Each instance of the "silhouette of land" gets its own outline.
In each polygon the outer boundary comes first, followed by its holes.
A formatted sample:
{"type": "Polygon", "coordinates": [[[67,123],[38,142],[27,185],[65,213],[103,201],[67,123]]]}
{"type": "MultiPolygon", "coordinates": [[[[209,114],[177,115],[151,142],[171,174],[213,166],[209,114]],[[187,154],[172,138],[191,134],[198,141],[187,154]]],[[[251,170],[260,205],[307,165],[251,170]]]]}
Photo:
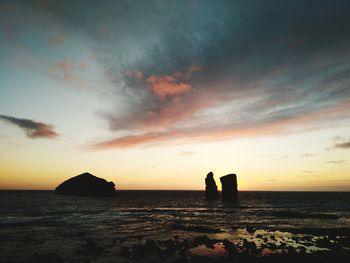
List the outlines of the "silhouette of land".
{"type": "Polygon", "coordinates": [[[238,194],[237,185],[237,178],[236,174],[229,174],[227,175],[220,178],[220,179],[222,186],[222,200],[225,201],[236,201],[237,199],[238,194]]]}
{"type": "MultiPolygon", "coordinates": [[[[230,202],[237,201],[238,197],[237,181],[237,177],[236,174],[230,174],[220,177],[220,179],[222,186],[222,191],[221,196],[223,201],[228,202],[230,202]]],[[[205,197],[208,199],[216,199],[220,197],[214,177],[214,176],[213,172],[209,172],[206,177],[205,180],[205,197]]]]}
{"type": "Polygon", "coordinates": [[[219,198],[219,194],[218,192],[216,183],[213,177],[213,173],[211,172],[209,172],[206,177],[205,182],[205,195],[207,199],[215,199],[219,198]]]}
{"type": "Polygon", "coordinates": [[[84,173],[77,176],[71,178],[65,181],[58,186],[55,190],[56,194],[66,195],[89,196],[114,196],[116,193],[115,188],[115,184],[112,182],[108,182],[104,179],[95,176],[89,173],[84,173]]]}

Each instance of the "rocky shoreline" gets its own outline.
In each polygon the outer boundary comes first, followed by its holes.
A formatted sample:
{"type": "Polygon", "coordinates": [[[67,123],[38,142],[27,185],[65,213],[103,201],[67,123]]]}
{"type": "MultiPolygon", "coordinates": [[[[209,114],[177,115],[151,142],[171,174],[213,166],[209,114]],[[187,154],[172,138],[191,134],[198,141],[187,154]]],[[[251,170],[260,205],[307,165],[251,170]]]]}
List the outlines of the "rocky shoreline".
{"type": "Polygon", "coordinates": [[[312,262],[330,262],[328,261],[343,262],[350,258],[350,228],[320,229],[316,228],[304,229],[260,229],[249,226],[238,230],[247,232],[246,238],[241,237],[235,241],[224,238],[213,238],[212,235],[215,231],[189,227],[179,227],[183,231],[211,233],[206,235],[200,234],[192,238],[185,238],[176,235],[168,238],[159,240],[144,238],[140,236],[135,238],[119,240],[100,240],[86,237],[82,240],[80,248],[76,249],[74,255],[61,255],[57,252],[49,251],[45,253],[34,252],[31,257],[24,259],[9,258],[0,260],[0,262],[13,263],[26,262],[31,263],[52,262],[56,263],[65,262],[168,262],[249,262],[268,262],[304,260],[312,262]]]}

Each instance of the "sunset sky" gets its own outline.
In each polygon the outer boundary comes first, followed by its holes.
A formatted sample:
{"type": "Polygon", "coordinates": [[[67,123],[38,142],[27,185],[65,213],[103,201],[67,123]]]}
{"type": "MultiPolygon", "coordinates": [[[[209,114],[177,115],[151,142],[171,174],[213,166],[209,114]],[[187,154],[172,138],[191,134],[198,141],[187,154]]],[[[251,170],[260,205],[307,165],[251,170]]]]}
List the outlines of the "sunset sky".
{"type": "Polygon", "coordinates": [[[116,183],[118,189],[203,189],[205,175],[211,170],[219,186],[219,177],[229,173],[237,173],[239,190],[311,190],[350,191],[350,0],[238,1],[70,1],[8,1],[0,0],[0,189],[53,189],[64,180],[84,172],[88,172],[116,183]]]}

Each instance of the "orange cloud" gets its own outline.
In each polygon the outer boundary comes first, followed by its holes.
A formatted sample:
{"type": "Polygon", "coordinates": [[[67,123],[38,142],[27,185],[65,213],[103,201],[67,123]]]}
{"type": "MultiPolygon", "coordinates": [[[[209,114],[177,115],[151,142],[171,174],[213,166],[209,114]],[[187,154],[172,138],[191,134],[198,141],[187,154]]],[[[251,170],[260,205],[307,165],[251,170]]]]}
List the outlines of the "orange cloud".
{"type": "Polygon", "coordinates": [[[163,98],[167,96],[174,96],[182,94],[189,92],[192,88],[192,85],[180,81],[173,76],[167,75],[163,76],[153,76],[149,77],[146,81],[149,86],[154,93],[156,95],[160,98],[163,98]]]}
{"type": "MultiPolygon", "coordinates": [[[[199,65],[192,65],[184,71],[175,72],[171,75],[164,75],[160,76],[156,75],[149,76],[145,81],[148,86],[156,96],[162,99],[166,97],[171,97],[176,96],[187,93],[192,89],[192,85],[186,82],[192,77],[193,72],[198,72],[204,69],[199,65]]],[[[143,80],[144,76],[143,72],[139,70],[130,70],[125,72],[125,76],[131,77],[138,80],[143,80]]]]}

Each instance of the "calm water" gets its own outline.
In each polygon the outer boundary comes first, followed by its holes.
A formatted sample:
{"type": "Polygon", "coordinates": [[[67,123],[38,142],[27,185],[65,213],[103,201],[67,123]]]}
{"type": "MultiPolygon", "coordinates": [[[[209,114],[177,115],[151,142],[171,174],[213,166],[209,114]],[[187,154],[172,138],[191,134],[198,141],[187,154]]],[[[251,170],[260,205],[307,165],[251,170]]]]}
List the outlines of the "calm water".
{"type": "Polygon", "coordinates": [[[145,239],[165,240],[177,236],[187,238],[205,234],[212,237],[233,240],[248,236],[248,232],[244,230],[247,226],[262,230],[267,229],[285,229],[320,228],[350,228],[350,193],[320,192],[239,192],[239,202],[232,204],[219,201],[210,202],[205,200],[203,191],[119,191],[116,198],[97,198],[62,196],[55,195],[52,191],[0,191],[0,247],[2,259],[10,257],[16,258],[29,256],[35,252],[41,253],[54,251],[65,257],[74,257],[86,240],[90,238],[105,246],[112,244],[133,244],[145,239]]]}

